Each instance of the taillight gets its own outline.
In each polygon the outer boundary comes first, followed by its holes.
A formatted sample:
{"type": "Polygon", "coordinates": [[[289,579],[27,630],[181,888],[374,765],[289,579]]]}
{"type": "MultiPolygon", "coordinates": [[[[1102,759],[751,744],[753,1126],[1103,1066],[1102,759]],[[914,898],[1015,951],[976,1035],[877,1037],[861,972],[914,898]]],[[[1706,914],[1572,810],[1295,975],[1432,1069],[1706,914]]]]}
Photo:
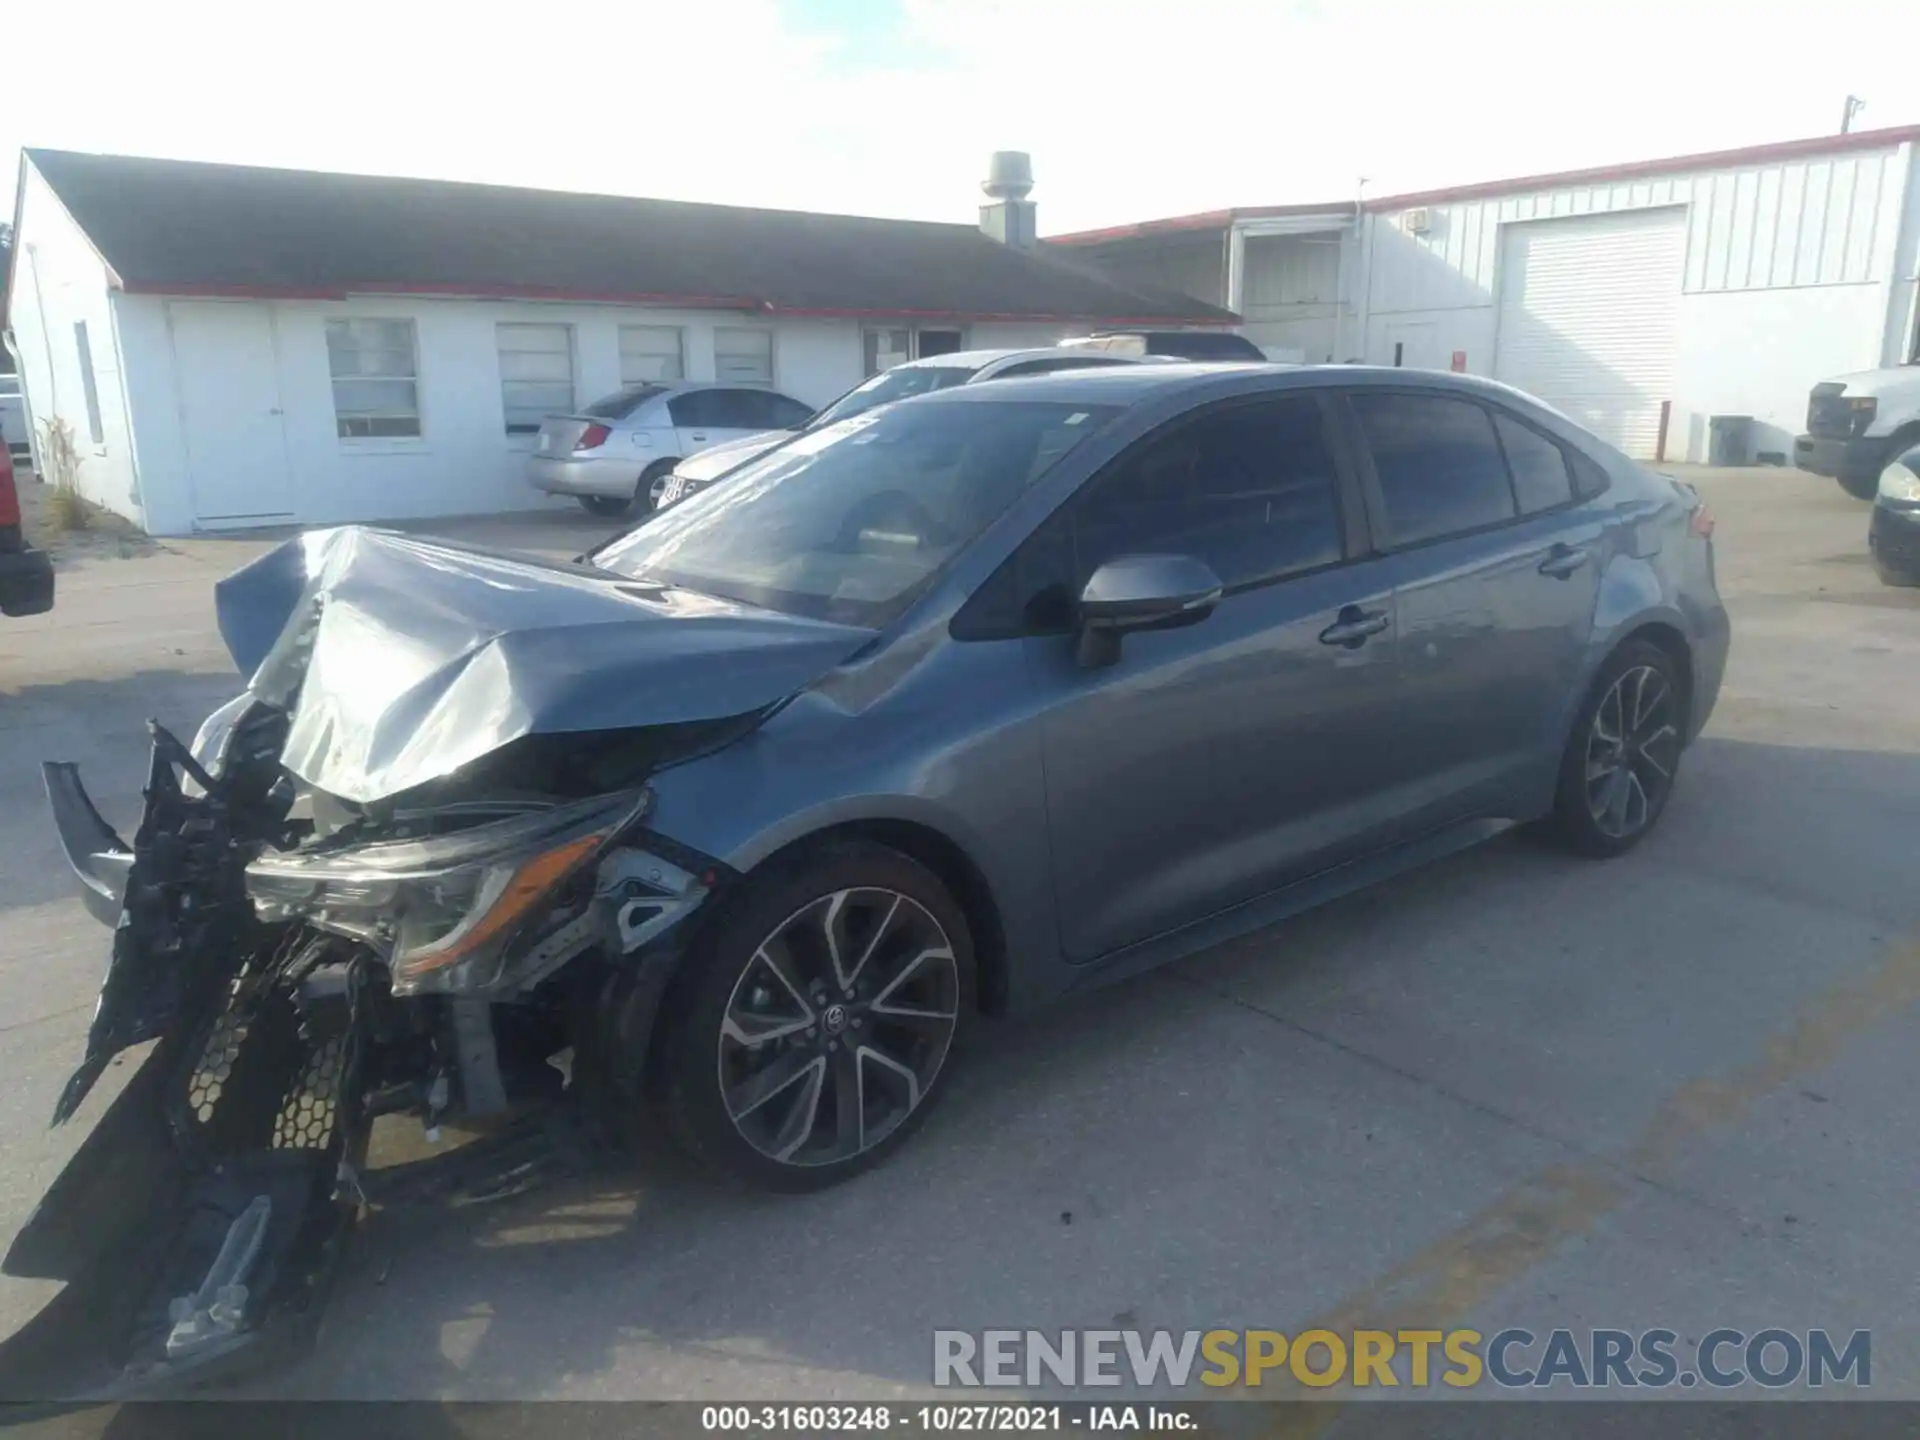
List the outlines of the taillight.
{"type": "Polygon", "coordinates": [[[1709,507],[1703,501],[1691,514],[1688,527],[1691,534],[1699,538],[1707,539],[1712,536],[1715,526],[1715,519],[1709,507]]]}
{"type": "Polygon", "coordinates": [[[576,453],[596,448],[606,441],[611,432],[608,426],[596,423],[588,425],[578,438],[574,447],[576,453]]]}
{"type": "Polygon", "coordinates": [[[0,442],[0,528],[18,528],[22,521],[21,510],[10,457],[3,442],[0,442]]]}

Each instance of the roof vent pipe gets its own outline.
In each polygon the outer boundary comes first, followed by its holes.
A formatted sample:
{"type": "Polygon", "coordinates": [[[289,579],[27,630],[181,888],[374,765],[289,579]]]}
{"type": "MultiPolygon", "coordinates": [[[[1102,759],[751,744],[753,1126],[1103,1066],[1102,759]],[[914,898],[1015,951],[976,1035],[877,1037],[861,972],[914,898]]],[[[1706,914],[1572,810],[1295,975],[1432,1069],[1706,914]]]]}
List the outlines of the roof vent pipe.
{"type": "Polygon", "coordinates": [[[1026,152],[1003,151],[991,155],[988,176],[980,188],[995,202],[980,207],[980,229],[991,238],[1015,248],[1031,248],[1038,242],[1036,207],[1027,197],[1033,186],[1031,158],[1026,152]]]}

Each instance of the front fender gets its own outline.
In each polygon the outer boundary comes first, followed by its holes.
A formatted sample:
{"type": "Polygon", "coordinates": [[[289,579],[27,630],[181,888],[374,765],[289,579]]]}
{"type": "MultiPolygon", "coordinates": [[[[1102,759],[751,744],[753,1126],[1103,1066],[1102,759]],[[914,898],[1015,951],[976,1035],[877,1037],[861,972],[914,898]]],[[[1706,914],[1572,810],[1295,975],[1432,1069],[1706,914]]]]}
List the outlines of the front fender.
{"type": "Polygon", "coordinates": [[[1009,952],[1041,962],[1026,972],[1041,993],[1050,988],[1039,972],[1060,952],[1054,914],[1038,718],[1025,715],[957,736],[932,754],[920,747],[919,720],[896,716],[872,726],[812,692],[798,698],[759,730],[722,750],[656,774],[650,782],[657,798],[647,823],[652,830],[710,855],[748,876],[772,855],[811,836],[843,826],[879,822],[918,826],[966,856],[991,892],[1009,952]]]}

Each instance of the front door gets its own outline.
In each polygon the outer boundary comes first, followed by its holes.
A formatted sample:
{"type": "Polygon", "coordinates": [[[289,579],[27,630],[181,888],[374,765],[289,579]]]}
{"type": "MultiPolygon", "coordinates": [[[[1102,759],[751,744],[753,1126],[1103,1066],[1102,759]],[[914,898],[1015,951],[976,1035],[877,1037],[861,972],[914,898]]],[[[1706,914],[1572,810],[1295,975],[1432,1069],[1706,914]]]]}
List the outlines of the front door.
{"type": "Polygon", "coordinates": [[[1549,779],[1561,753],[1565,704],[1579,676],[1589,644],[1606,539],[1603,518],[1576,505],[1568,458],[1559,443],[1508,412],[1451,394],[1355,390],[1351,403],[1373,479],[1376,533],[1389,554],[1399,624],[1402,731],[1396,759],[1406,769],[1408,823],[1427,827],[1474,815],[1512,816],[1549,779]]]}
{"type": "Polygon", "coordinates": [[[690,391],[669,400],[669,410],[675,424],[681,455],[690,456],[706,448],[762,432],[771,427],[759,422],[764,416],[763,392],[742,388],[714,388],[690,391]]]}
{"type": "Polygon", "coordinates": [[[1088,961],[1240,903],[1366,848],[1386,818],[1374,780],[1378,758],[1393,745],[1394,635],[1390,587],[1380,561],[1347,555],[1358,494],[1336,465],[1320,397],[1302,393],[1229,404],[1176,423],[1136,447],[1093,483],[1031,541],[1035,573],[1074,595],[1097,566],[1124,553],[1177,552],[1206,560],[1228,590],[1214,614],[1186,628],[1127,635],[1113,664],[1086,669],[1067,632],[1028,639],[1030,667],[1043,700],[1048,816],[1063,947],[1074,961],[1088,961]]]}
{"type": "Polygon", "coordinates": [[[208,529],[295,518],[295,503],[283,423],[273,317],[270,308],[256,302],[174,302],[168,308],[196,524],[208,529]]]}

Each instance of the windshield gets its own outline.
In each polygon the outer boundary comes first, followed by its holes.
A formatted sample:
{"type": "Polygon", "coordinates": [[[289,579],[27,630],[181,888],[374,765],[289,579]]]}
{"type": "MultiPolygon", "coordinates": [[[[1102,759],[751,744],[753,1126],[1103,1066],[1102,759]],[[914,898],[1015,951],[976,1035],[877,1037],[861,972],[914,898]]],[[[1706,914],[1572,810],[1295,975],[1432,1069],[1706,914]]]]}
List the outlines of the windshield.
{"type": "Polygon", "coordinates": [[[940,367],[915,365],[898,367],[874,376],[845,394],[814,416],[806,428],[818,429],[853,417],[894,401],[967,383],[979,372],[972,368],[948,366],[940,367]]]}
{"type": "Polygon", "coordinates": [[[947,563],[1067,452],[1111,417],[1113,409],[1066,403],[1000,402],[895,406],[811,432],[733,471],[727,482],[682,501],[588,557],[597,567],[624,577],[668,584],[804,617],[871,627],[882,626],[912,603],[947,563]]]}

